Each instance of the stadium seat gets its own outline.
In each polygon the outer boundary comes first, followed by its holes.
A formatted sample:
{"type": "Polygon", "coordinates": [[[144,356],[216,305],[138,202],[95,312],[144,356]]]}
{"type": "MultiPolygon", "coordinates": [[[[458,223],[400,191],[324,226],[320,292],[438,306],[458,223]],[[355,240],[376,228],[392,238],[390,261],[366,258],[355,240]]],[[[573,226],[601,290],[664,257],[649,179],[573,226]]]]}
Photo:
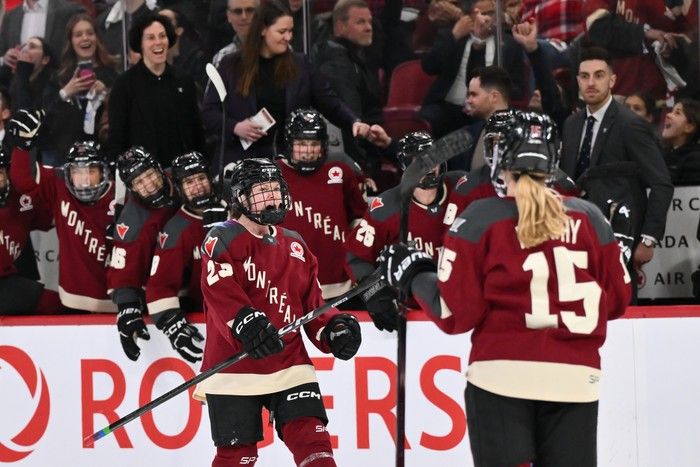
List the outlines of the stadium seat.
{"type": "Polygon", "coordinates": [[[396,108],[412,108],[416,112],[420,109],[423,100],[433,82],[435,81],[436,77],[428,75],[421,68],[420,60],[412,60],[400,64],[393,70],[389,86],[389,90],[385,110],[396,108]]]}

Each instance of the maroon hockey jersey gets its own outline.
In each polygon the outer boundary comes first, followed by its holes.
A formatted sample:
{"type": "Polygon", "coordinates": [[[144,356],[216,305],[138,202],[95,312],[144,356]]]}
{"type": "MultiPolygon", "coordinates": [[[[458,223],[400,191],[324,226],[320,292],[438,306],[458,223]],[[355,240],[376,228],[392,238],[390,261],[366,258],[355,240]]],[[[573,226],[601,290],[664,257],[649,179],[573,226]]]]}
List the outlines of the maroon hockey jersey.
{"type": "Polygon", "coordinates": [[[92,312],[116,312],[116,308],[108,298],[106,268],[112,243],[107,239],[107,228],[113,223],[115,202],[113,184],[94,205],[84,204],[75,199],[66,186],[63,170],[37,165],[36,178],[32,173],[32,165],[29,152],[16,148],[12,152],[11,175],[12,183],[19,192],[30,192],[51,208],[56,227],[60,254],[58,283],[60,300],[65,307],[92,312]]]}
{"type": "Polygon", "coordinates": [[[285,160],[278,158],[277,163],[288,185],[292,202],[292,209],[286,216],[282,226],[299,233],[305,240],[318,260],[319,266],[319,279],[325,299],[336,297],[348,291],[352,285],[346,270],[343,245],[353,222],[361,218],[368,206],[363,197],[364,178],[358,165],[346,156],[341,154],[330,156],[325,164],[317,171],[309,175],[302,175],[287,164],[285,160]]]}
{"type": "Polygon", "coordinates": [[[173,205],[155,209],[147,207],[129,193],[126,203],[115,224],[112,257],[107,274],[109,289],[115,303],[132,303],[139,302],[143,288],[146,284],[159,232],[170,218],[174,215],[178,207],[174,202],[173,205]]]}
{"type": "Polygon", "coordinates": [[[30,231],[35,230],[47,230],[51,227],[52,221],[51,211],[42,203],[41,198],[25,193],[20,195],[12,187],[4,207],[0,207],[0,278],[17,273],[14,262],[20,255],[27,243],[30,231]]]}
{"type": "MultiPolygon", "coordinates": [[[[298,234],[283,228],[271,227],[272,233],[262,237],[254,236],[236,221],[231,220],[212,228],[202,245],[202,289],[206,319],[206,341],[202,367],[203,371],[243,350],[241,343],[232,336],[231,325],[241,307],[250,306],[264,312],[274,326],[278,329],[320,306],[323,302],[317,279],[317,260],[298,234]]],[[[317,380],[299,331],[285,334],[283,351],[261,360],[245,359],[202,382],[195,391],[195,397],[204,401],[206,393],[248,395],[272,393],[317,380]]],[[[331,349],[320,338],[321,332],[331,316],[338,312],[333,310],[304,325],[307,336],[321,351],[328,353],[331,349]]]]}
{"type": "Polygon", "coordinates": [[[202,310],[202,300],[200,284],[201,260],[200,247],[205,236],[205,232],[202,225],[202,217],[194,214],[181,207],[158,234],[156,247],[146,288],[146,296],[149,314],[153,315],[169,310],[180,308],[178,296],[184,287],[196,310],[202,310]]]}
{"type": "Polygon", "coordinates": [[[518,215],[514,198],[492,198],[473,203],[454,223],[446,235],[437,275],[439,297],[425,292],[421,284],[414,283],[414,297],[441,329],[452,334],[473,330],[468,381],[482,389],[509,397],[567,402],[583,402],[597,400],[600,371],[599,349],[605,340],[607,320],[622,316],[630,297],[630,279],[611,228],[597,208],[587,201],[571,198],[565,200],[569,221],[565,235],[530,248],[521,247],[516,235],[518,215]]]}

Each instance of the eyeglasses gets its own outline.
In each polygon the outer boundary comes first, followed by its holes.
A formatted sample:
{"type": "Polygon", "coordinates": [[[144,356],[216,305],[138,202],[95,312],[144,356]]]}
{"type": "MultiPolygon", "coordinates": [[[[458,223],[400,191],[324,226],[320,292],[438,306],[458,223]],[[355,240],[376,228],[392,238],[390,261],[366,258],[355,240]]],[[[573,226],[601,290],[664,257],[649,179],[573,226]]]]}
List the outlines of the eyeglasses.
{"type": "Polygon", "coordinates": [[[242,8],[238,7],[240,8],[228,8],[227,11],[237,16],[241,16],[244,12],[247,15],[253,15],[256,9],[254,7],[250,7],[242,8]]]}

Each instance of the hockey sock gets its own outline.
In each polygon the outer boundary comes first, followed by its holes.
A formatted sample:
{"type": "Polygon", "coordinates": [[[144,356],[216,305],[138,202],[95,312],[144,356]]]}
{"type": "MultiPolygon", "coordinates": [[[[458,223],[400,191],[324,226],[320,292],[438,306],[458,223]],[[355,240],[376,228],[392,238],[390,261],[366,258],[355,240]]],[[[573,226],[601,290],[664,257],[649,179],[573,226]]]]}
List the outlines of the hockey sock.
{"type": "Polygon", "coordinates": [[[257,446],[256,444],[246,444],[244,445],[240,445],[217,447],[217,453],[212,463],[212,467],[226,467],[253,466],[256,462],[258,457],[257,446]]]}
{"type": "Polygon", "coordinates": [[[282,429],[283,440],[291,452],[298,467],[337,467],[334,460],[330,438],[322,421],[314,417],[300,417],[285,424],[282,429]]]}

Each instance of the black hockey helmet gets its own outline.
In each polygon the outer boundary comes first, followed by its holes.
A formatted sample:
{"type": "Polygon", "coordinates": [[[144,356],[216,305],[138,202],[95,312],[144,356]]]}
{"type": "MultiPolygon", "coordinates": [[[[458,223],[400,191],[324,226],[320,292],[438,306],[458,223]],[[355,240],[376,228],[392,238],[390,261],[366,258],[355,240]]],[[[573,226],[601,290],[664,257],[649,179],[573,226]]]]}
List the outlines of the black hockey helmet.
{"type": "Polygon", "coordinates": [[[72,195],[80,202],[90,204],[94,203],[101,198],[110,186],[110,170],[109,165],[105,157],[100,154],[98,145],[93,141],[84,141],[74,143],[68,152],[63,168],[66,186],[72,195]],[[94,184],[90,179],[90,169],[98,168],[100,172],[100,179],[94,184]],[[83,173],[77,174],[78,170],[83,173]]]}
{"type": "MultiPolygon", "coordinates": [[[[429,148],[433,146],[433,139],[428,133],[420,131],[415,131],[406,134],[398,142],[399,148],[397,156],[400,167],[403,171],[411,164],[416,156],[429,148]]],[[[436,188],[441,182],[442,176],[446,170],[446,164],[442,163],[437,175],[430,173],[424,176],[419,182],[418,187],[425,189],[436,188]]]]}
{"type": "Polygon", "coordinates": [[[183,201],[186,206],[192,209],[202,209],[214,203],[216,198],[213,192],[212,180],[209,176],[209,166],[204,156],[200,152],[194,151],[182,155],[175,158],[172,163],[172,177],[183,201]],[[185,192],[183,181],[188,177],[197,174],[205,174],[209,183],[208,191],[190,199],[185,192]]]}
{"type": "Polygon", "coordinates": [[[310,174],[316,172],[325,162],[327,158],[328,148],[328,135],[327,126],[325,121],[319,112],[313,109],[296,109],[289,116],[285,127],[286,147],[285,157],[291,166],[302,174],[310,174]],[[295,140],[309,140],[321,142],[321,151],[320,156],[313,160],[304,161],[294,160],[293,155],[293,144],[295,140]]]}
{"type": "Polygon", "coordinates": [[[2,179],[3,183],[0,187],[0,207],[4,207],[6,203],[10,193],[11,188],[9,174],[9,170],[10,158],[5,149],[0,146],[0,168],[3,172],[3,175],[2,179]]]}
{"type": "Polygon", "coordinates": [[[121,177],[129,190],[151,208],[158,208],[166,206],[172,201],[170,194],[170,189],[167,178],[158,161],[142,147],[138,146],[134,146],[126,151],[119,157],[117,165],[121,177]],[[160,180],[155,182],[156,186],[154,192],[144,196],[134,189],[134,182],[140,175],[148,171],[149,169],[153,169],[160,180]]]}
{"type": "Polygon", "coordinates": [[[533,112],[523,112],[516,115],[511,127],[504,135],[503,140],[499,142],[498,149],[494,155],[494,165],[497,173],[501,170],[507,170],[515,174],[528,174],[549,179],[555,172],[559,163],[560,140],[555,126],[549,116],[533,112]]]}
{"type": "Polygon", "coordinates": [[[487,121],[483,130],[484,156],[486,163],[491,167],[494,153],[501,139],[512,126],[515,121],[516,116],[522,113],[518,110],[510,109],[495,111],[487,121]]]}
{"type": "MultiPolygon", "coordinates": [[[[234,210],[261,225],[275,225],[281,223],[291,206],[291,202],[288,188],[279,168],[270,159],[260,158],[243,159],[236,163],[229,174],[230,178],[230,204],[234,210]],[[265,200],[256,202],[251,199],[252,190],[257,184],[278,182],[281,197],[279,205],[268,204],[265,200]]],[[[273,190],[267,189],[263,194],[273,190]]]]}

